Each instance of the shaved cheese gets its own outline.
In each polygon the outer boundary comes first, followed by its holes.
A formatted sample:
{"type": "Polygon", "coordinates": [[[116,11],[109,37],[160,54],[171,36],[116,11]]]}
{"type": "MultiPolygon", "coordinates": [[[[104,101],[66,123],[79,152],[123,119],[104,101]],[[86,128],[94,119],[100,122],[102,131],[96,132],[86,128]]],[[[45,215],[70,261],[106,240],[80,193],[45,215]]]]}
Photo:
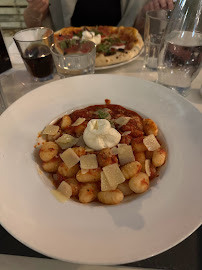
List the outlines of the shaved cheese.
{"type": "Polygon", "coordinates": [[[158,149],[159,147],[160,149],[160,144],[158,142],[156,138],[153,134],[151,134],[147,136],[143,139],[144,146],[145,145],[149,151],[154,151],[158,149]]]}
{"type": "Polygon", "coordinates": [[[116,122],[119,126],[119,128],[122,127],[122,126],[127,124],[131,118],[132,117],[126,117],[122,116],[124,117],[120,117],[116,119],[115,120],[115,124],[116,122]]]}
{"type": "Polygon", "coordinates": [[[57,190],[63,194],[67,199],[71,199],[70,198],[72,195],[72,189],[70,185],[64,181],[62,181],[59,186],[57,190]]]}
{"type": "Polygon", "coordinates": [[[118,155],[118,148],[117,147],[113,147],[111,150],[111,154],[114,155],[118,155]]]}
{"type": "Polygon", "coordinates": [[[65,149],[70,148],[77,143],[79,139],[78,138],[74,138],[74,137],[68,134],[64,134],[56,140],[55,141],[60,147],[61,149],[65,149]]]}
{"type": "Polygon", "coordinates": [[[122,147],[127,146],[127,144],[118,144],[118,147],[122,147]]]}
{"type": "Polygon", "coordinates": [[[61,154],[60,155],[61,158],[64,162],[67,167],[70,168],[77,164],[79,161],[80,160],[76,153],[70,148],[68,149],[61,154]]]}
{"type": "Polygon", "coordinates": [[[50,125],[46,126],[47,127],[43,130],[42,134],[45,135],[54,135],[52,136],[56,135],[59,130],[59,126],[51,125],[50,125]]]}
{"type": "Polygon", "coordinates": [[[130,131],[125,131],[124,134],[123,132],[121,136],[125,136],[130,134],[132,132],[130,131]]]}
{"type": "Polygon", "coordinates": [[[121,49],[124,50],[125,49],[125,45],[114,45],[109,48],[113,48],[117,50],[121,49]]]}
{"type": "Polygon", "coordinates": [[[84,141],[83,136],[81,136],[78,138],[78,142],[75,144],[78,146],[86,147],[86,145],[84,141]]]}
{"type": "Polygon", "coordinates": [[[146,173],[150,178],[151,172],[150,167],[151,161],[148,159],[146,159],[145,162],[145,169],[146,173]]]}
{"type": "Polygon", "coordinates": [[[122,145],[124,146],[118,147],[118,156],[121,167],[122,166],[124,165],[132,162],[136,160],[135,159],[131,145],[122,145]]]}
{"type": "Polygon", "coordinates": [[[87,152],[93,152],[94,150],[90,148],[86,147],[85,150],[87,152]]]}
{"type": "Polygon", "coordinates": [[[120,169],[117,163],[113,163],[115,164],[111,164],[107,166],[103,167],[103,170],[108,182],[111,187],[114,187],[119,184],[124,182],[125,180],[125,178],[120,169]]]}
{"type": "Polygon", "coordinates": [[[90,170],[86,169],[82,169],[81,167],[81,174],[85,174],[90,170]]]}
{"type": "Polygon", "coordinates": [[[80,157],[80,165],[81,169],[85,169],[89,170],[90,169],[94,169],[98,168],[98,166],[97,159],[95,154],[90,154],[88,155],[84,155],[80,157]]]}
{"type": "Polygon", "coordinates": [[[101,172],[101,191],[106,191],[115,190],[117,187],[117,185],[113,186],[114,187],[110,186],[110,185],[104,173],[105,172],[101,172]]]}
{"type": "Polygon", "coordinates": [[[51,190],[52,195],[60,202],[63,203],[69,199],[60,192],[56,190],[51,190]]]}
{"type": "Polygon", "coordinates": [[[84,118],[80,118],[80,117],[71,125],[73,126],[77,126],[83,123],[86,119],[84,118]]]}

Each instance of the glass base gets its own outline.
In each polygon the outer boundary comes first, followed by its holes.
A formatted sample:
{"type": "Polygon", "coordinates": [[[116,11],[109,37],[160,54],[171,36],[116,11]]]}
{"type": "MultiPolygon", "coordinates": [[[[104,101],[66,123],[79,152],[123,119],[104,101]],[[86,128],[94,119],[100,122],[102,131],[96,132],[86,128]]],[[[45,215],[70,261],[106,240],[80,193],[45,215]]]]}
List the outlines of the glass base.
{"type": "Polygon", "coordinates": [[[43,82],[49,80],[51,80],[55,77],[53,76],[55,75],[51,74],[45,77],[40,78],[36,77],[33,77],[34,81],[39,82],[43,82]]]}
{"type": "Polygon", "coordinates": [[[161,85],[171,89],[172,90],[176,92],[182,96],[184,97],[188,96],[191,90],[191,88],[189,87],[185,88],[181,87],[177,87],[164,84],[161,83],[157,81],[157,83],[161,85]]]}

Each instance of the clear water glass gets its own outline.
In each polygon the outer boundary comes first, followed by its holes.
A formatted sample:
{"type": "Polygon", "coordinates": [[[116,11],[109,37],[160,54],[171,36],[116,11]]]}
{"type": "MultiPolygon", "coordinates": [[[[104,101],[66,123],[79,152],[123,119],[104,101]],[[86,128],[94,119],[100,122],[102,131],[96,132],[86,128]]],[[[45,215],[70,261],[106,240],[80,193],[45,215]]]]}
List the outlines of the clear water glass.
{"type": "Polygon", "coordinates": [[[168,25],[160,46],[158,61],[158,83],[168,87],[176,91],[183,96],[187,96],[190,92],[191,88],[191,84],[198,74],[200,72],[202,60],[202,15],[201,17],[202,9],[202,0],[179,0],[176,5],[168,25]]]}
{"type": "Polygon", "coordinates": [[[164,32],[166,28],[171,14],[171,10],[157,10],[155,11],[150,11],[146,13],[146,17],[144,34],[145,52],[144,65],[148,68],[153,69],[157,69],[157,64],[158,54],[162,37],[164,32]]]}
{"type": "Polygon", "coordinates": [[[76,45],[76,49],[72,52],[65,53],[65,52],[58,51],[56,43],[51,46],[51,51],[53,58],[57,71],[61,78],[63,78],[77,75],[92,74],[94,73],[95,66],[96,48],[96,44],[90,41],[82,41],[79,40],[75,41],[76,45]]]}

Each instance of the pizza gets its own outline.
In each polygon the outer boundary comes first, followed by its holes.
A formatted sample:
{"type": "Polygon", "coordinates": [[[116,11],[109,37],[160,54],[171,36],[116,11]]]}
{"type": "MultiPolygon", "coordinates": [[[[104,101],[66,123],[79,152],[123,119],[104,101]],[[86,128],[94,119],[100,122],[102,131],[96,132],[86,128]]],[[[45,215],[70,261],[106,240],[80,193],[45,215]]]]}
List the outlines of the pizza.
{"type": "MultiPolygon", "coordinates": [[[[80,27],[71,27],[63,28],[54,34],[56,44],[59,52],[65,54],[65,51],[60,44],[62,45],[62,41],[67,40],[88,40],[93,41],[96,45],[96,57],[95,66],[100,67],[107,66],[124,62],[133,59],[141,50],[144,44],[142,38],[137,29],[131,27],[127,27],[119,26],[121,27],[107,26],[84,26],[80,27]]],[[[74,46],[74,42],[69,46],[74,46]]]]}

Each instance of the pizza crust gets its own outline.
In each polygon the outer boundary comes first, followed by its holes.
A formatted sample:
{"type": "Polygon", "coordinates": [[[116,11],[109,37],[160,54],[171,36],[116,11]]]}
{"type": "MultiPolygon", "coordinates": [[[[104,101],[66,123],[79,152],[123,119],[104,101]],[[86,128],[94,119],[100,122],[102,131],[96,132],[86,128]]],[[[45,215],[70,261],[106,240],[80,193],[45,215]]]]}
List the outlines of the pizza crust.
{"type": "Polygon", "coordinates": [[[120,52],[118,51],[113,55],[108,56],[104,56],[104,54],[100,54],[96,56],[95,65],[97,67],[102,67],[120,63],[128,61],[138,55],[144,45],[144,43],[139,33],[137,36],[138,41],[134,44],[134,47],[130,50],[125,50],[124,52],[120,52]]]}

